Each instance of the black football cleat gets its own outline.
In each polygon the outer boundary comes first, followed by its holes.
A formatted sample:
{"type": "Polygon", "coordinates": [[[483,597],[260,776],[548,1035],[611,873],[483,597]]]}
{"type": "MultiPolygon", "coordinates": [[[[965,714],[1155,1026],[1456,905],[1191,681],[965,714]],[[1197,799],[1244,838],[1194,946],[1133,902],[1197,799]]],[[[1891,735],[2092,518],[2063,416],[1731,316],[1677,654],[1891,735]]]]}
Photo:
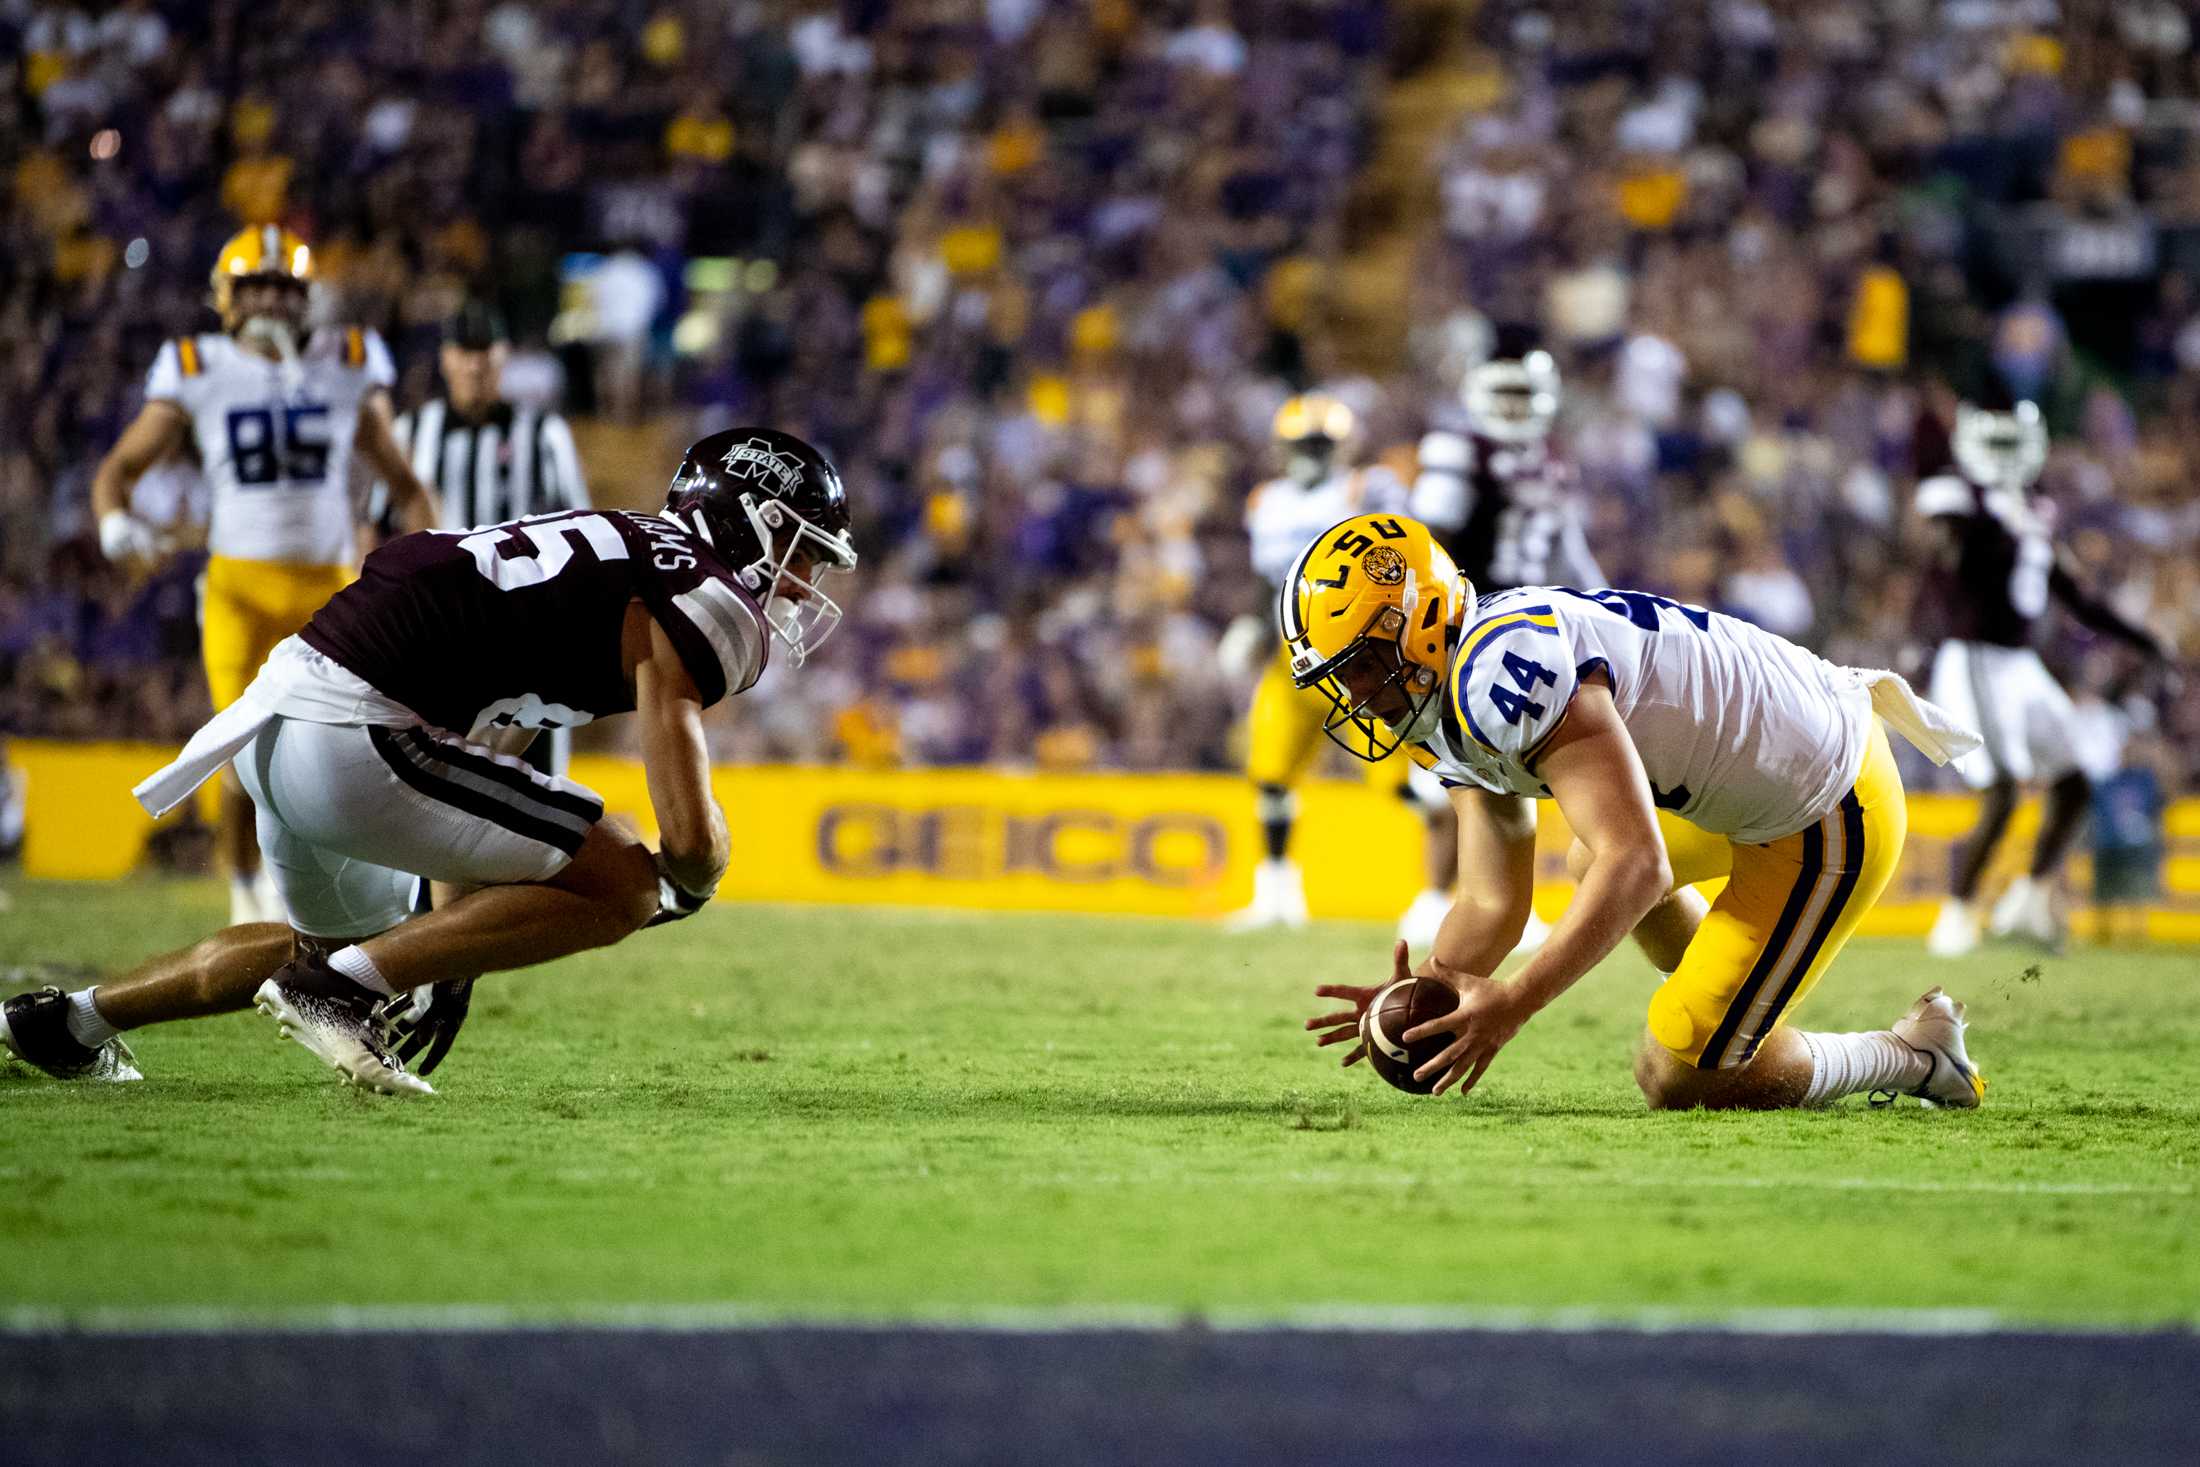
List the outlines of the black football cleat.
{"type": "Polygon", "coordinates": [[[332,970],[321,957],[308,953],[293,959],[264,981],[255,994],[255,1008],[276,1021],[281,1037],[295,1041],[338,1072],[345,1083],[388,1095],[422,1095],[435,1093],[427,1082],[408,1072],[386,1044],[378,1011],[385,997],[332,970]]]}
{"type": "Polygon", "coordinates": [[[85,1046],[68,1029],[69,998],[59,988],[49,987],[37,991],[11,996],[0,1007],[0,1043],[20,1061],[60,1081],[129,1082],[143,1079],[131,1049],[117,1036],[97,1046],[85,1046]]]}

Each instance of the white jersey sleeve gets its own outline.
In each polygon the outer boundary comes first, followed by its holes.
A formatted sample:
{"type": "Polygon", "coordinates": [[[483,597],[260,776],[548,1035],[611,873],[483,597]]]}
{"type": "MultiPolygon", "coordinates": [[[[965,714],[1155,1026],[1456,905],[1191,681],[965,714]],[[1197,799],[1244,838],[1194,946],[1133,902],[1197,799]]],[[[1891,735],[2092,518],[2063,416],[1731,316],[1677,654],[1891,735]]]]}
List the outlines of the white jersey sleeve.
{"type": "Polygon", "coordinates": [[[183,399],[183,370],[180,358],[182,349],[177,339],[170,339],[163,343],[156,354],[145,384],[144,395],[147,401],[160,400],[181,403],[183,399]]]}
{"type": "Polygon", "coordinates": [[[1919,514],[1928,518],[1944,516],[1962,516],[1974,512],[1976,505],[1970,486],[1962,479],[1952,475],[1939,475],[1923,481],[1918,488],[1915,502],[1919,514]]]}
{"type": "Polygon", "coordinates": [[[1566,631],[1550,605],[1517,603],[1488,614],[1465,630],[1454,662],[1449,692],[1459,723],[1481,748],[1525,769],[1530,765],[1562,724],[1577,686],[1575,655],[1566,631]]]}
{"type": "Polygon", "coordinates": [[[1280,586],[1288,575],[1293,562],[1308,536],[1303,529],[1302,493],[1288,480],[1272,480],[1257,487],[1246,501],[1245,520],[1254,570],[1271,585],[1280,586]]]}
{"type": "Polygon", "coordinates": [[[364,354],[364,369],[368,379],[374,386],[387,390],[393,390],[397,382],[397,372],[387,344],[378,331],[365,327],[362,331],[364,354]]]}
{"type": "Polygon", "coordinates": [[[1466,523],[1473,506],[1474,492],[1472,480],[1474,446],[1463,434],[1437,430],[1424,436],[1418,448],[1418,473],[1412,488],[1408,513],[1439,531],[1455,531],[1466,523]]]}

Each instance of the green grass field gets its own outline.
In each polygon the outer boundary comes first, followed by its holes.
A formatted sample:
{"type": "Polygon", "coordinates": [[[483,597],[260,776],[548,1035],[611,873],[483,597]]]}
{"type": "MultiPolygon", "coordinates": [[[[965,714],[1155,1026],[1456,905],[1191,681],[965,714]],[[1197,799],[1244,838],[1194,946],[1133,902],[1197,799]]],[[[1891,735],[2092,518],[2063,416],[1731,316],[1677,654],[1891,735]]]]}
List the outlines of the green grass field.
{"type": "MultiPolygon", "coordinates": [[[[1248,940],[1177,922],[718,907],[606,953],[491,981],[433,1099],[404,1103],[355,1095],[249,1014],[139,1035],[143,1085],[67,1088],[10,1064],[0,1076],[0,1229],[8,1250],[0,1306],[74,1309],[184,1306],[279,1310],[335,1304],[495,1304],[554,1312],[633,1304],[718,1303],[797,1315],[947,1315],[1000,1308],[1303,1310],[1415,1307],[1715,1316],[1749,1309],[1988,1309],[2019,1321],[2132,1323],[2200,1320],[2200,964],[2176,949],[2040,960],[2015,948],[1939,966],[1911,942],[1856,942],[1802,1012],[1810,1028],[1880,1028],[1935,980],[1970,1003],[1974,1053],[1994,1084],[1982,1112],[1873,1111],[1857,1098],[1830,1112],[1765,1116],[1645,1113],[1627,1070],[1651,974],[1633,954],[1616,958],[1523,1032],[1468,1101],[1411,1099],[1315,1050],[1301,1029],[1317,980],[1372,981],[1387,965],[1384,933],[1350,925],[1248,940]]],[[[209,931],[221,916],[212,884],[14,885],[0,928],[0,965],[49,960],[118,964],[209,931]]]]}

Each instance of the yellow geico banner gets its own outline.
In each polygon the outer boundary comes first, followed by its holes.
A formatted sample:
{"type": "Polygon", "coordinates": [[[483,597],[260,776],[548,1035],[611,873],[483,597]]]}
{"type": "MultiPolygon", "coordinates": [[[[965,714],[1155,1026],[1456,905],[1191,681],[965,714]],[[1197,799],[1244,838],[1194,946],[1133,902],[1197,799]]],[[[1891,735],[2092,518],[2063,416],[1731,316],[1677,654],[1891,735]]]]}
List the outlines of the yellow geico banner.
{"type": "MultiPolygon", "coordinates": [[[[1249,788],[1241,778],[1219,775],[1040,775],[986,770],[885,772],[792,766],[734,766],[714,770],[714,787],[731,826],[734,856],[721,896],[756,901],[897,904],[1213,917],[1245,903],[1261,845],[1249,788]]],[[[131,784],[171,756],[163,747],[17,741],[9,756],[27,775],[25,874],[37,877],[112,879],[136,869],[153,826],[127,793],[131,784]]],[[[1316,780],[1303,791],[1295,846],[1314,916],[1393,919],[1421,883],[1421,821],[1410,808],[1355,781],[1316,780]]],[[[1969,797],[1921,795],[1911,799],[1911,831],[1902,869],[1864,930],[1885,933],[1922,933],[1948,877],[1950,849],[1977,815],[1969,797]]],[[[2200,801],[2185,801],[2170,810],[2164,898],[2147,925],[2156,936],[2200,941],[2200,801]]],[[[654,835],[642,768],[629,758],[580,756],[572,775],[602,794],[611,812],[654,835]]],[[[1566,901],[1564,822],[1547,802],[1540,837],[1538,908],[1553,916],[1566,901]]],[[[2037,811],[2022,810],[2001,859],[2011,869],[2027,850],[2037,811]]]]}

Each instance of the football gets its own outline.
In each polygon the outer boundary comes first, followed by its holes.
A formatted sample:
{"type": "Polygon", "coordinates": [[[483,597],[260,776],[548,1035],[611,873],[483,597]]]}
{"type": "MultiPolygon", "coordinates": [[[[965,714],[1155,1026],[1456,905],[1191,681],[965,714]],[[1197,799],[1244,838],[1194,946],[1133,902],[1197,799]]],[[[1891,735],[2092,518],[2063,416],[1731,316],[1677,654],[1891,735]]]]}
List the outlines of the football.
{"type": "Polygon", "coordinates": [[[1436,1035],[1409,1045],[1402,1036],[1416,1026],[1447,1014],[1458,1006],[1458,992],[1450,986],[1434,978],[1413,978],[1396,981],[1380,991],[1361,1016],[1361,1034],[1370,1064],[1383,1079],[1396,1088],[1415,1094],[1428,1094],[1441,1075],[1416,1080],[1414,1070],[1443,1051],[1450,1042],[1449,1036],[1436,1035]]]}

